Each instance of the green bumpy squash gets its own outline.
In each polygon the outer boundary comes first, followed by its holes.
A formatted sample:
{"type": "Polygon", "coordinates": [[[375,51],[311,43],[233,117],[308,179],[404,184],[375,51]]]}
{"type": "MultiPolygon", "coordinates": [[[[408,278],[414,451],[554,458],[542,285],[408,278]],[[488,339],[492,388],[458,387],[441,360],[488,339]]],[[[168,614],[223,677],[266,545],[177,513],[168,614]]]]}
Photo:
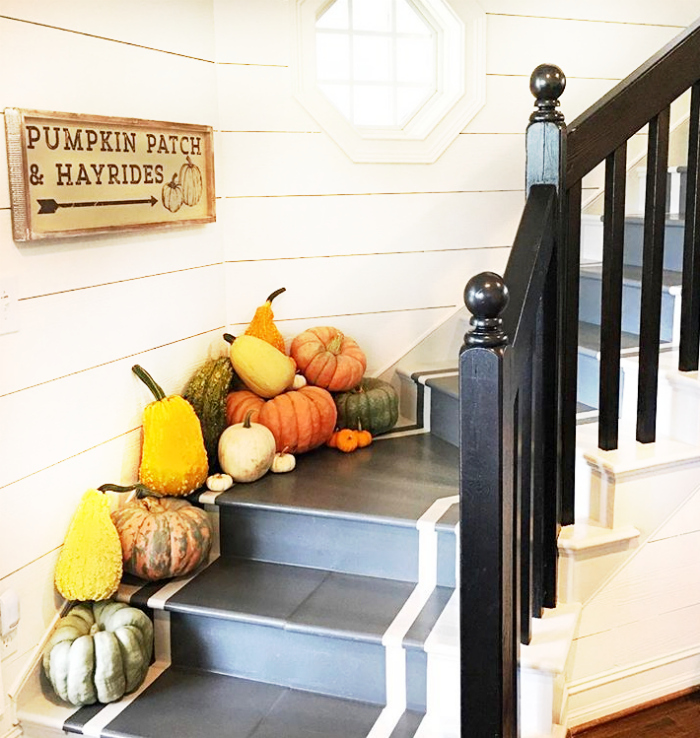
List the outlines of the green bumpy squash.
{"type": "Polygon", "coordinates": [[[145,613],[124,603],[107,600],[98,602],[78,603],[59,622],[43,653],[43,670],[58,697],[77,706],[88,705],[96,702],[110,703],[135,690],[142,684],[150,664],[153,647],[153,624],[145,613]]]}
{"type": "Polygon", "coordinates": [[[369,431],[373,436],[388,432],[396,425],[398,418],[398,394],[391,384],[378,378],[365,377],[358,386],[351,390],[345,392],[333,393],[338,413],[336,426],[340,428],[360,429],[369,431]]]}

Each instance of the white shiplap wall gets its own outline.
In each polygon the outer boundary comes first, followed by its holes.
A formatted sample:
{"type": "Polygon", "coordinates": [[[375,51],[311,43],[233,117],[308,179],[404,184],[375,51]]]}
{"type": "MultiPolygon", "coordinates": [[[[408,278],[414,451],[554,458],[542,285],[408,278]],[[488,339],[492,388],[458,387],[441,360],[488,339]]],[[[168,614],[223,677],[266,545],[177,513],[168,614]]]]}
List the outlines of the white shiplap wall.
{"type": "Polygon", "coordinates": [[[54,561],[74,507],[87,486],[134,478],[138,457],[140,413],[148,395],[129,372],[134,361],[144,364],[171,393],[179,390],[194,366],[210,351],[227,322],[235,333],[269,292],[283,285],[289,290],[275,304],[281,330],[289,337],[309,325],[332,323],[354,336],[367,350],[371,373],[391,364],[418,337],[452,313],[472,272],[503,268],[523,199],[523,131],[533,103],[526,82],[532,68],[542,60],[561,64],[570,79],[562,107],[569,121],[695,17],[697,0],[639,1],[483,0],[487,18],[487,105],[434,165],[352,164],[294,99],[291,92],[290,9],[288,0],[67,0],[0,0],[0,108],[12,106],[210,124],[216,128],[217,225],[17,246],[11,238],[8,186],[0,183],[0,272],[18,280],[20,332],[0,337],[0,590],[19,590],[22,608],[18,653],[1,664],[6,689],[58,606],[50,583],[54,561]]]}

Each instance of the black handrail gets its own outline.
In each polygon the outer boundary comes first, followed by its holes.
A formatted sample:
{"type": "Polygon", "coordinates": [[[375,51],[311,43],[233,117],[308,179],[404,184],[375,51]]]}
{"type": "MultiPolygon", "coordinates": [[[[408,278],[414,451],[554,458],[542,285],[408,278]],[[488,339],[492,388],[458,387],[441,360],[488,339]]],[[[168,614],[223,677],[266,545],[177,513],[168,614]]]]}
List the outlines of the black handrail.
{"type": "Polygon", "coordinates": [[[601,314],[599,445],[605,449],[617,448],[618,426],[627,141],[647,124],[649,129],[641,301],[637,441],[648,442],[655,439],[670,103],[690,88],[692,92],[686,191],[679,370],[697,370],[700,349],[700,19],[566,128],[557,107],[566,82],[562,71],[553,65],[543,65],[533,72],[530,88],[538,104],[527,130],[526,206],[503,280],[492,272],[475,276],[467,285],[464,298],[474,317],[460,357],[461,464],[461,561],[462,735],[472,738],[518,738],[517,643],[529,641],[529,619],[555,600],[558,527],[574,522],[574,479],[582,177],[603,161],[606,168],[601,314]]]}

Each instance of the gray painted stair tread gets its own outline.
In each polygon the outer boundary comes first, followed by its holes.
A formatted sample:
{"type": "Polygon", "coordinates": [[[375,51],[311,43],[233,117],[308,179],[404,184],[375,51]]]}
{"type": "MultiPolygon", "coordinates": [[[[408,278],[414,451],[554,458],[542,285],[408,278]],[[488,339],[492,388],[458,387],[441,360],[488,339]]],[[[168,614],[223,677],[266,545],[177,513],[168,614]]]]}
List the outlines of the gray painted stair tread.
{"type": "MultiPolygon", "coordinates": [[[[275,624],[288,630],[316,632],[379,641],[415,587],[412,583],[253,561],[219,558],[167,601],[165,609],[185,614],[200,615],[251,622],[275,624]]],[[[424,608],[409,634],[413,643],[422,643],[434,625],[452,591],[445,587],[437,587],[429,606],[424,608]]]]}
{"type": "MultiPolygon", "coordinates": [[[[600,325],[582,321],[579,322],[578,339],[579,350],[583,350],[588,353],[597,355],[600,348],[600,325]]],[[[637,349],[639,345],[639,335],[632,333],[623,331],[621,334],[621,347],[623,351],[628,351],[631,349],[637,349]]]]}
{"type": "MultiPolygon", "coordinates": [[[[171,738],[176,737],[225,738],[365,738],[381,712],[381,706],[320,695],[238,678],[171,667],[102,731],[101,738],[171,738]]],[[[416,727],[423,715],[419,713],[407,713],[396,726],[416,727]]],[[[416,732],[410,729],[396,734],[397,738],[408,738],[416,732]]]]}
{"type": "MultiPolygon", "coordinates": [[[[684,228],[685,224],[685,216],[670,215],[666,215],[665,224],[668,227],[684,228]]],[[[625,221],[633,224],[642,225],[644,224],[644,215],[629,215],[625,217],[625,221]]]]}
{"type": "Polygon", "coordinates": [[[459,394],[459,378],[458,374],[453,376],[443,377],[438,377],[433,379],[429,379],[426,383],[429,387],[440,391],[454,398],[458,398],[459,394]]]}
{"type": "Polygon", "coordinates": [[[296,470],[287,474],[269,474],[254,483],[237,485],[216,498],[217,505],[244,505],[291,509],[318,514],[334,514],[415,521],[438,499],[458,494],[458,449],[428,433],[375,440],[370,446],[350,454],[344,454],[334,449],[322,448],[298,456],[296,470]]]}
{"type": "MultiPolygon", "coordinates": [[[[642,281],[642,275],[643,269],[639,266],[626,264],[623,268],[623,284],[627,284],[633,286],[640,286],[642,281]]],[[[682,276],[680,272],[669,270],[663,270],[662,277],[662,284],[664,289],[668,290],[673,287],[680,287],[682,276]]],[[[591,278],[600,279],[602,275],[602,265],[586,265],[581,267],[580,272],[582,278],[591,278]]]]}

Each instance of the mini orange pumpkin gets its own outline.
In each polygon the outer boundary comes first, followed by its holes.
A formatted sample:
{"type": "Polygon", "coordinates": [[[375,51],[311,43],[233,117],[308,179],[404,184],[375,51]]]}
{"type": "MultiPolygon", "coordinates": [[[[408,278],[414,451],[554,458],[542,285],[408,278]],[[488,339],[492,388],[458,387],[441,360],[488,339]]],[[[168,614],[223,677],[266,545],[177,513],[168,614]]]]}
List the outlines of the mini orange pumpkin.
{"type": "Polygon", "coordinates": [[[290,348],[290,354],[295,361],[299,370],[310,384],[335,392],[346,391],[358,385],[363,377],[366,367],[366,356],[355,340],[345,335],[338,329],[327,326],[310,328],[298,335],[293,341],[290,348]]]}

